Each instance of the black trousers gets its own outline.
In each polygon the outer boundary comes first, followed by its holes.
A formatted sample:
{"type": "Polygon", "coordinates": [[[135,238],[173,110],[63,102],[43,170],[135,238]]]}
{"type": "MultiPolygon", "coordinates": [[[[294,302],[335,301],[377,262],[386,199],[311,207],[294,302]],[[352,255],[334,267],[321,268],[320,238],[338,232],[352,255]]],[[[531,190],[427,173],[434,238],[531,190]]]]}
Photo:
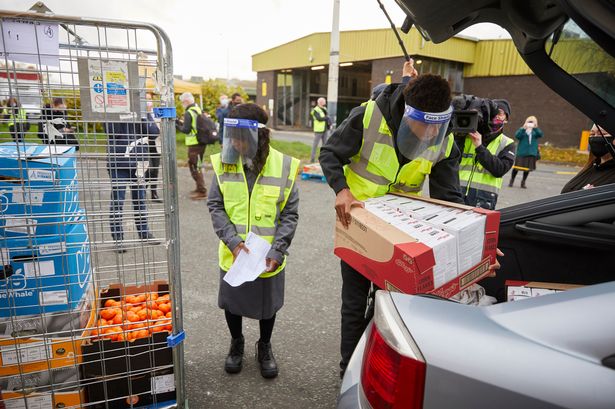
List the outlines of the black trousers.
{"type": "Polygon", "coordinates": [[[370,281],[345,262],[341,261],[342,286],[341,329],[341,343],[340,348],[341,356],[340,367],[344,372],[354,350],[372,317],[366,317],[366,312],[371,285],[370,281]]]}

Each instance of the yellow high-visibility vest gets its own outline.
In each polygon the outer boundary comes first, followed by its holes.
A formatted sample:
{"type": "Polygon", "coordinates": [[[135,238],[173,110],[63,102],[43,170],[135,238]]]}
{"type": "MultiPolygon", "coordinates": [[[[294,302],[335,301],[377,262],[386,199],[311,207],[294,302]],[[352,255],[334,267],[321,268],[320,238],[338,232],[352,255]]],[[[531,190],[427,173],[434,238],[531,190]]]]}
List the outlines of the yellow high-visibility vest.
{"type": "MultiPolygon", "coordinates": [[[[246,238],[248,232],[253,232],[269,242],[273,242],[274,237],[280,215],[287,202],[296,178],[299,166],[299,160],[295,158],[285,155],[270,147],[269,155],[263,169],[256,180],[250,195],[248,191],[248,186],[242,164],[232,165],[223,164],[219,153],[211,156],[212,165],[224,200],[225,209],[230,221],[234,224],[238,234],[242,239],[246,238]]],[[[221,240],[219,246],[219,265],[222,270],[228,271],[233,262],[233,254],[221,240]]],[[[275,272],[260,274],[261,278],[271,277],[277,274],[285,267],[286,259],[275,272]]]]}

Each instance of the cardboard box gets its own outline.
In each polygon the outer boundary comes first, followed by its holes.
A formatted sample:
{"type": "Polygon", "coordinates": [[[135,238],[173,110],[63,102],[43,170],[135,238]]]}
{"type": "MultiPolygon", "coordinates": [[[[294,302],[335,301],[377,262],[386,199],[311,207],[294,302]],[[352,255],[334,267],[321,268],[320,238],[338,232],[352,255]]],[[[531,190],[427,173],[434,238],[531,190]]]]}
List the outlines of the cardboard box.
{"type": "Polygon", "coordinates": [[[71,331],[75,329],[86,329],[91,315],[91,310],[94,305],[94,299],[95,295],[94,286],[90,285],[77,308],[62,312],[28,315],[0,318],[0,338],[12,337],[14,338],[39,335],[56,336],[60,337],[65,336],[70,336],[71,331]]]}
{"type": "MultiPolygon", "coordinates": [[[[353,208],[351,212],[352,220],[349,228],[345,229],[338,220],[336,224],[335,254],[373,282],[380,288],[412,294],[417,293],[431,293],[448,298],[483,278],[489,274],[489,265],[495,262],[499,225],[499,212],[477,208],[431,199],[408,197],[401,195],[388,195],[378,201],[386,200],[385,205],[393,208],[385,220],[370,212],[377,208],[376,200],[366,200],[366,208],[353,208]],[[430,241],[423,236],[423,243],[416,237],[411,236],[410,224],[422,221],[429,228],[429,223],[423,220],[442,211],[442,206],[475,213],[484,216],[484,228],[481,259],[474,265],[462,271],[457,268],[458,274],[452,278],[454,270],[449,270],[455,262],[448,261],[448,268],[444,274],[444,284],[436,286],[442,282],[442,270],[436,266],[436,255],[432,246],[438,241],[430,241]],[[408,214],[401,213],[408,210],[412,212],[407,222],[409,226],[403,230],[398,227],[404,217],[408,218],[408,214]]],[[[447,235],[442,235],[442,250],[438,250],[438,260],[450,260],[451,245],[446,245],[447,235]]]]}
{"type": "MultiPolygon", "coordinates": [[[[154,332],[152,336],[131,341],[114,341],[107,339],[95,339],[91,337],[81,347],[83,359],[82,370],[82,377],[88,379],[125,373],[129,371],[150,370],[174,364],[173,363],[172,349],[167,345],[168,332],[154,332]]],[[[119,300],[124,295],[142,294],[148,292],[168,293],[169,287],[166,282],[161,281],[145,286],[131,286],[113,285],[101,291],[99,301],[100,308],[104,308],[104,303],[109,299],[119,300]]]]}
{"type": "MultiPolygon", "coordinates": [[[[61,336],[53,336],[43,335],[11,337],[0,337],[0,376],[48,370],[50,368],[60,368],[77,365],[82,362],[81,345],[88,340],[90,328],[94,326],[97,318],[94,304],[89,304],[85,309],[90,313],[86,328],[80,327],[61,332],[61,336]]],[[[87,290],[95,294],[95,289],[91,287],[87,290]]]]}
{"type": "Polygon", "coordinates": [[[91,280],[90,252],[89,239],[83,216],[78,224],[66,226],[66,234],[49,237],[15,238],[0,240],[0,258],[6,279],[0,281],[0,317],[10,317],[64,311],[77,308],[83,297],[91,280]]]}
{"type": "Polygon", "coordinates": [[[21,374],[0,378],[0,387],[6,408],[25,408],[27,402],[28,408],[38,408],[45,409],[71,407],[80,407],[79,405],[86,403],[85,396],[85,390],[79,385],[79,368],[71,367],[21,374]]]}
{"type": "Polygon", "coordinates": [[[581,287],[582,285],[555,283],[522,281],[506,280],[505,284],[507,289],[507,301],[517,301],[544,295],[553,294],[564,291],[581,287]]]}
{"type": "Polygon", "coordinates": [[[7,237],[20,237],[31,235],[57,234],[63,223],[74,222],[79,209],[79,199],[77,185],[77,167],[74,146],[56,146],[29,144],[2,143],[0,147],[0,204],[2,211],[0,222],[0,235],[7,237]]]}
{"type": "Polygon", "coordinates": [[[87,390],[87,399],[89,403],[88,408],[103,409],[121,409],[133,407],[140,407],[152,404],[156,402],[162,402],[176,399],[175,386],[175,381],[172,367],[167,369],[151,372],[136,372],[116,377],[111,377],[92,379],[87,380],[85,389],[87,390]]]}

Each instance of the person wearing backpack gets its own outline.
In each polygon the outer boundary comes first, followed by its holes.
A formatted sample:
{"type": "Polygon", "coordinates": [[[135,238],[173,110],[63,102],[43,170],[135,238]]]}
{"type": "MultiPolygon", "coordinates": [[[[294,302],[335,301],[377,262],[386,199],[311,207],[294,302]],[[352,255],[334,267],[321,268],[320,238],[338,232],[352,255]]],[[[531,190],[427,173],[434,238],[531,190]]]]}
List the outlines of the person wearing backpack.
{"type": "Polygon", "coordinates": [[[207,192],[202,172],[199,166],[203,159],[206,147],[206,143],[199,141],[197,121],[202,115],[201,107],[195,104],[194,97],[191,93],[185,92],[180,96],[180,100],[185,111],[183,120],[178,120],[176,124],[177,130],[186,134],[185,143],[188,148],[188,163],[192,177],[196,183],[196,189],[190,193],[191,200],[203,200],[207,198],[207,192]]]}

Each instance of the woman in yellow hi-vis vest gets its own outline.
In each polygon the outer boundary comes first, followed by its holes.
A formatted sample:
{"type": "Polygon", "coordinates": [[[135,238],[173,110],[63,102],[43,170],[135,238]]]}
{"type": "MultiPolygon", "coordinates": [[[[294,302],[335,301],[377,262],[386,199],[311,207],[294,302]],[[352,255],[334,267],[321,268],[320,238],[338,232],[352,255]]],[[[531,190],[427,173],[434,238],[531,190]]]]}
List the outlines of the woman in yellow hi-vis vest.
{"type": "Polygon", "coordinates": [[[225,361],[225,370],[229,373],[239,373],[243,367],[244,339],[242,332],[242,316],[259,320],[260,338],[257,343],[257,358],[262,376],[266,378],[277,377],[278,368],[271,349],[271,337],[277,311],[282,307],[284,300],[285,258],[297,227],[299,195],[295,181],[299,165],[299,160],[282,154],[269,146],[270,132],[265,126],[268,120],[267,113],[255,104],[242,104],[233,108],[224,122],[223,151],[210,157],[215,175],[211,186],[208,205],[214,229],[220,240],[219,250],[220,284],[218,302],[219,307],[225,310],[225,316],[232,338],[229,353],[225,361]],[[235,281],[226,275],[234,261],[243,252],[250,253],[250,243],[262,239],[271,244],[264,263],[257,273],[262,273],[253,281],[235,281]]]}
{"type": "Polygon", "coordinates": [[[27,115],[25,110],[17,99],[12,97],[8,101],[7,107],[9,131],[12,137],[15,142],[24,142],[26,133],[28,132],[30,125],[27,119],[27,115]]]}

